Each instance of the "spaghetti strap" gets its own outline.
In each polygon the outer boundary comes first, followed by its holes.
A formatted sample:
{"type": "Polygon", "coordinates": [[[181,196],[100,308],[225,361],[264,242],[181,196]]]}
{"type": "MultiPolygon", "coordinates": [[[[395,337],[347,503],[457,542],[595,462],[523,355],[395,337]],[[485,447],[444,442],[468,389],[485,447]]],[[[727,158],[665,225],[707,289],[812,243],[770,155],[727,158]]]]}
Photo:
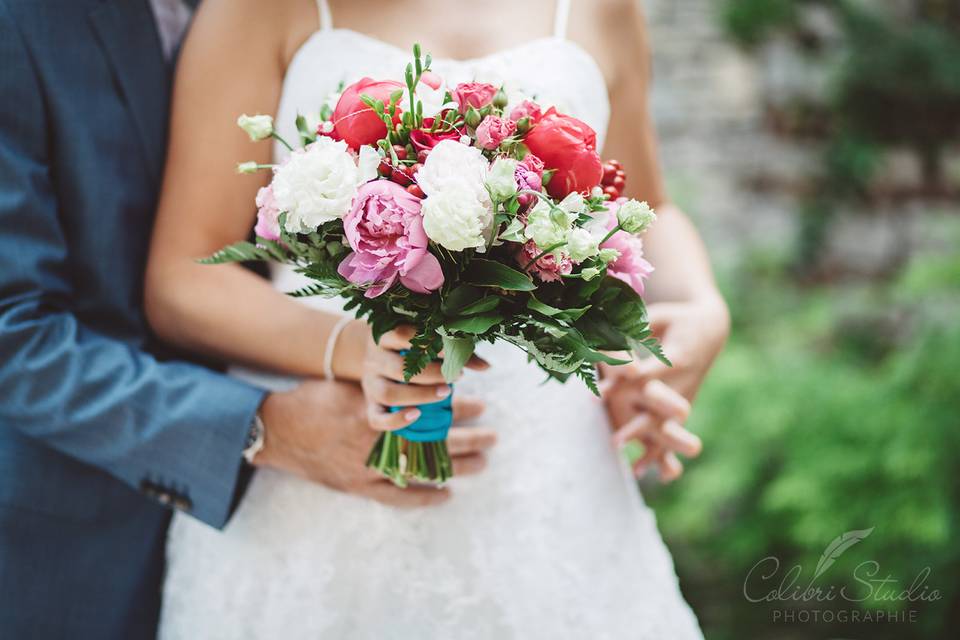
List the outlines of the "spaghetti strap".
{"type": "Polygon", "coordinates": [[[328,0],[317,0],[318,18],[319,26],[320,30],[329,30],[333,28],[333,22],[328,0]]]}
{"type": "Polygon", "coordinates": [[[566,39],[567,27],[570,10],[571,0],[558,0],[556,8],[554,31],[554,37],[562,40],[566,39]]]}

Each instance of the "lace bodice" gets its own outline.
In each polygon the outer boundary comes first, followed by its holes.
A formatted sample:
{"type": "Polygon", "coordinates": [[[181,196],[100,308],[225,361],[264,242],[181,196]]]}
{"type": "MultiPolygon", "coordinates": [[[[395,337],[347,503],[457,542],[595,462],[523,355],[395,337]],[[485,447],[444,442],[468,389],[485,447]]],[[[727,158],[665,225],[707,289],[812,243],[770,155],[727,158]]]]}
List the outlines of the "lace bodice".
{"type": "MultiPolygon", "coordinates": [[[[465,376],[455,392],[482,396],[489,404],[482,423],[497,428],[500,439],[482,476],[452,479],[453,499],[440,507],[401,511],[275,472],[259,470],[227,528],[221,533],[183,515],[175,518],[168,545],[168,565],[160,636],[161,640],[262,638],[539,640],[702,639],[695,618],[680,595],[672,561],[626,467],[612,445],[603,405],[577,380],[565,385],[542,383],[542,375],[512,344],[481,345],[480,353],[492,363],[491,371],[465,376]]],[[[585,52],[563,38],[569,2],[560,0],[555,35],[472,61],[437,60],[433,69],[450,82],[473,79],[510,84],[591,124],[603,138],[609,110],[601,72],[585,52]],[[538,74],[520,75],[526,63],[538,68],[538,74]]],[[[338,85],[367,75],[375,78],[400,77],[407,53],[354,31],[333,28],[325,1],[319,3],[323,27],[306,42],[290,64],[276,121],[283,134],[295,137],[293,119],[316,109],[338,85]]],[[[274,272],[275,286],[288,291],[302,283],[289,269],[274,272]]],[[[309,298],[310,303],[337,312],[340,301],[309,298]]],[[[265,385],[277,386],[276,379],[255,378],[265,385]]]]}

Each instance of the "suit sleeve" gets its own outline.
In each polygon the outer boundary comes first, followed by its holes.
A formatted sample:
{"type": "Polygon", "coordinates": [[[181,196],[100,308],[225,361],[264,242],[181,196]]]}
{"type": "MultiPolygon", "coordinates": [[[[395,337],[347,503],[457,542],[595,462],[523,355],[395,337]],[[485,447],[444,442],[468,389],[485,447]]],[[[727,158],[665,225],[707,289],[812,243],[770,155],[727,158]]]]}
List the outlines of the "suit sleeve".
{"type": "Polygon", "coordinates": [[[43,100],[30,55],[4,3],[0,2],[0,183],[0,429],[15,429],[51,448],[106,471],[135,488],[164,485],[175,488],[192,515],[213,526],[222,527],[228,519],[242,478],[242,449],[255,413],[265,392],[199,366],[181,362],[161,362],[136,347],[84,326],[70,310],[71,291],[67,249],[47,156],[48,143],[43,100]]]}

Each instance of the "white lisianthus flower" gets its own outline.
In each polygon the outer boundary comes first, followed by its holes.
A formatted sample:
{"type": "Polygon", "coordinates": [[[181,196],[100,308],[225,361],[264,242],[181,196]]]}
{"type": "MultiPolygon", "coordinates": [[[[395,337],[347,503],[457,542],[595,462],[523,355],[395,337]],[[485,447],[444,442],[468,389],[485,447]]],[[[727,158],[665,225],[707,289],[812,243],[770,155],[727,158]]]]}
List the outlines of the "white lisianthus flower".
{"type": "Polygon", "coordinates": [[[596,236],[586,229],[582,228],[575,228],[568,234],[566,249],[572,259],[576,264],[596,255],[599,251],[599,240],[596,236]]]}
{"type": "Polygon", "coordinates": [[[443,190],[436,190],[422,202],[423,228],[429,239],[452,251],[461,251],[468,248],[485,249],[486,236],[493,223],[493,213],[488,203],[481,201],[476,192],[464,183],[450,182],[443,190]]]}
{"type": "Polygon", "coordinates": [[[237,120],[237,125],[247,133],[252,141],[258,141],[270,137],[274,130],[274,125],[272,116],[266,115],[259,115],[250,116],[243,114],[237,120]]]}
{"type": "Polygon", "coordinates": [[[273,181],[273,192],[279,210],[287,213],[286,228],[289,233],[308,233],[317,229],[320,225],[343,216],[349,209],[358,186],[371,178],[365,162],[363,172],[343,141],[335,141],[328,137],[322,137],[302,150],[292,153],[288,161],[276,170],[273,181]]]}
{"type": "Polygon", "coordinates": [[[641,233],[653,223],[656,219],[656,215],[646,201],[641,202],[631,199],[621,205],[617,212],[617,216],[618,222],[621,228],[628,233],[634,234],[641,233]]]}
{"type": "Polygon", "coordinates": [[[586,204],[583,195],[577,192],[572,192],[556,205],[566,212],[578,215],[586,210],[586,204]]]}
{"type": "Polygon", "coordinates": [[[551,208],[549,204],[541,200],[527,213],[527,225],[524,231],[524,235],[528,240],[532,240],[539,248],[544,250],[550,247],[566,242],[573,221],[564,212],[551,208]]]}
{"type": "Polygon", "coordinates": [[[599,260],[603,262],[608,264],[615,261],[619,258],[620,254],[618,250],[611,248],[604,248],[599,251],[598,256],[599,260]]]}
{"type": "Polygon", "coordinates": [[[493,162],[486,180],[486,185],[492,198],[496,201],[501,202],[508,199],[517,193],[517,185],[515,176],[515,172],[518,164],[516,160],[505,158],[498,158],[493,162]]]}
{"type": "Polygon", "coordinates": [[[427,197],[437,195],[454,185],[459,185],[470,190],[482,199],[488,198],[485,186],[488,172],[488,163],[478,148],[467,146],[453,140],[443,140],[432,149],[416,175],[416,181],[427,197]]]}

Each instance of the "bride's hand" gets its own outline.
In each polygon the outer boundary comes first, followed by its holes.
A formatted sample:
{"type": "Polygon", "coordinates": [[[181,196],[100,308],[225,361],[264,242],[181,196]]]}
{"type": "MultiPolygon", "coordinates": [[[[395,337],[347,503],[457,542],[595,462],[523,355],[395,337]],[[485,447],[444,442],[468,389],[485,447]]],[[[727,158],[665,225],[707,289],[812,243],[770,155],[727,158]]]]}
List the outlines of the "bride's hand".
{"type": "MultiPolygon", "coordinates": [[[[366,352],[361,380],[366,402],[367,418],[371,427],[378,431],[391,431],[407,427],[421,417],[416,405],[435,403],[449,395],[452,391],[441,375],[439,363],[432,363],[406,384],[403,380],[403,358],[398,352],[409,347],[415,332],[408,327],[401,327],[382,336],[378,345],[370,339],[366,352]],[[390,407],[403,407],[399,410],[391,412],[390,407]]],[[[484,451],[495,444],[496,434],[492,429],[480,427],[458,428],[456,423],[482,415],[485,407],[482,400],[460,394],[453,401],[454,426],[448,434],[448,446],[454,466],[454,476],[466,475],[480,471],[485,465],[484,451]]],[[[466,367],[475,370],[485,370],[490,366],[479,357],[473,355],[466,367]]]]}
{"type": "Polygon", "coordinates": [[[666,354],[673,364],[670,368],[652,357],[622,367],[603,367],[603,393],[615,430],[614,440],[619,445],[638,438],[645,446],[645,455],[635,463],[635,471],[640,476],[651,465],[658,465],[663,481],[672,481],[684,471],[676,452],[691,457],[698,455],[702,447],[700,440],[682,426],[690,410],[689,402],[693,399],[710,367],[723,345],[729,332],[729,318],[725,304],[718,298],[699,302],[658,303],[650,305],[648,310],[652,331],[661,341],[666,354]]]}

